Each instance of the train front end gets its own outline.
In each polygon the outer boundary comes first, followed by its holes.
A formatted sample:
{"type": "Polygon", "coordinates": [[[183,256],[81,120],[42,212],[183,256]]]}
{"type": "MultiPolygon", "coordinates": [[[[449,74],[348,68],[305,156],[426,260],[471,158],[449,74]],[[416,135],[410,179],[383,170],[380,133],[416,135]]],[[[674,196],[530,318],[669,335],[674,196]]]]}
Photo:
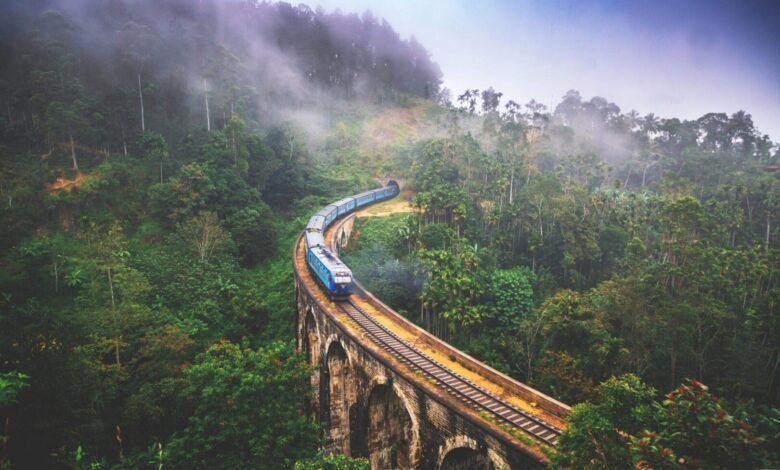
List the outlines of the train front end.
{"type": "Polygon", "coordinates": [[[344,299],[349,297],[353,291],[354,286],[352,272],[348,269],[342,269],[344,268],[333,271],[332,283],[329,287],[330,292],[332,297],[336,299],[344,299]]]}

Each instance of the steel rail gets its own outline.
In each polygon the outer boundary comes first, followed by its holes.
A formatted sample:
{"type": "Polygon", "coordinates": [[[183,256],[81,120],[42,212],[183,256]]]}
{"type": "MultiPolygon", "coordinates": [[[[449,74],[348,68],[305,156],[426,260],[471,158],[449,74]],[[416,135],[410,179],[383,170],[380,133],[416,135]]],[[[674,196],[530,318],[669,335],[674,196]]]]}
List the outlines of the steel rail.
{"type": "Polygon", "coordinates": [[[495,396],[478,385],[440,363],[401,338],[376,320],[363,309],[350,300],[336,302],[337,307],[363,329],[374,341],[391,355],[417,372],[421,373],[440,387],[446,390],[468,406],[479,411],[486,412],[501,422],[520,429],[552,446],[556,446],[562,430],[540,418],[518,408],[502,399],[495,396]]]}

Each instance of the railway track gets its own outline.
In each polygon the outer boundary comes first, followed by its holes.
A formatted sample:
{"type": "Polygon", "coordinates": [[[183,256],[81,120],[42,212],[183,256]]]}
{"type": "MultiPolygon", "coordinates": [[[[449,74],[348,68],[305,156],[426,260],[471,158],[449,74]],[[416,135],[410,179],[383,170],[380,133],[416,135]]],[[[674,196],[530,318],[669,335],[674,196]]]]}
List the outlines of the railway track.
{"type": "Polygon", "coordinates": [[[468,406],[478,411],[486,412],[499,422],[518,428],[550,445],[556,445],[562,431],[553,425],[514,406],[504,400],[496,397],[471,381],[453,371],[419,350],[382,325],[361,308],[350,300],[336,302],[337,306],[366,332],[373,340],[395,358],[430,379],[468,406]]]}

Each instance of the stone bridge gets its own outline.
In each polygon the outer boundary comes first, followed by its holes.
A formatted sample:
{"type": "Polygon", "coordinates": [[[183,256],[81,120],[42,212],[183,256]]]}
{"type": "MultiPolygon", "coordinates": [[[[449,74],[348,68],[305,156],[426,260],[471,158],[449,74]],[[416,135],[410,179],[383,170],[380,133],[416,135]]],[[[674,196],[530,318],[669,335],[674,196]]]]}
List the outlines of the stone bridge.
{"type": "MultiPolygon", "coordinates": [[[[305,264],[303,245],[299,238],[294,253],[295,288],[297,305],[297,346],[305,352],[309,362],[317,367],[311,379],[315,392],[310,409],[321,423],[327,452],[369,458],[372,469],[402,468],[453,469],[537,468],[546,466],[553,446],[535,439],[533,435],[499,422],[483,412],[479,412],[452,393],[442,389],[436,382],[411,368],[383,348],[327,298],[311,276],[305,264]]],[[[360,292],[353,295],[354,301],[399,337],[502,400],[563,428],[569,411],[567,406],[498,372],[444,343],[405,319],[358,286],[360,292]]],[[[349,241],[355,214],[335,223],[328,232],[326,239],[335,249],[349,241]]]]}

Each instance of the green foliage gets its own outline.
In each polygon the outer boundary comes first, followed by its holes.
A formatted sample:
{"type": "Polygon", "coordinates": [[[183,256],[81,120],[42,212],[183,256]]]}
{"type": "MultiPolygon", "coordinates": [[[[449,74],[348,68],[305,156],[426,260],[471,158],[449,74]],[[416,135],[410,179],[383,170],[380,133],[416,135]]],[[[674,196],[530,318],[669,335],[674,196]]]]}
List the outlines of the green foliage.
{"type": "Polygon", "coordinates": [[[72,467],[78,470],[99,470],[103,468],[105,462],[100,460],[96,458],[88,459],[87,454],[82,447],[83,446],[78,446],[73,453],[73,458],[72,467]]]}
{"type": "Polygon", "coordinates": [[[151,186],[150,191],[150,201],[152,209],[156,215],[162,216],[172,220],[181,220],[190,216],[207,207],[207,202],[213,195],[216,188],[211,178],[213,172],[210,167],[196,163],[192,163],[183,166],[178,173],[167,182],[151,186]]]}
{"type": "Polygon", "coordinates": [[[410,314],[417,309],[417,299],[422,287],[421,268],[418,263],[404,259],[408,251],[408,240],[402,239],[407,230],[407,215],[399,214],[386,217],[357,220],[349,246],[342,254],[342,258],[353,270],[353,274],[363,283],[366,288],[396,310],[410,314]]]}
{"type": "Polygon", "coordinates": [[[159,442],[149,445],[146,449],[142,449],[132,453],[131,455],[127,455],[119,462],[110,466],[111,470],[133,470],[137,469],[158,470],[162,470],[165,466],[168,457],[166,448],[159,442]]]}
{"type": "Polygon", "coordinates": [[[577,401],[587,398],[595,376],[598,380],[608,378],[626,353],[620,339],[612,336],[601,310],[601,296],[605,294],[596,289],[583,294],[565,289],[548,298],[539,308],[538,316],[539,334],[544,350],[539,365],[540,370],[535,379],[535,383],[543,389],[548,390],[571,401],[577,401]]]}
{"type": "Polygon", "coordinates": [[[574,407],[569,418],[569,427],[562,435],[555,455],[553,459],[553,466],[567,468],[632,468],[632,457],[627,445],[630,436],[654,424],[652,402],[654,390],[644,385],[638,377],[629,374],[618,378],[611,378],[597,387],[596,392],[597,400],[592,403],[583,403],[574,407]]]}
{"type": "Polygon", "coordinates": [[[146,160],[158,165],[159,167],[159,182],[163,184],[164,172],[164,165],[169,157],[169,150],[165,138],[160,134],[150,131],[143,131],[137,135],[135,139],[131,144],[135,154],[146,160]]]}
{"type": "MultiPolygon", "coordinates": [[[[250,277],[252,289],[247,289],[245,297],[245,309],[250,312],[249,324],[256,333],[256,341],[261,344],[268,341],[289,338],[294,330],[295,316],[295,300],[294,285],[289,281],[293,278],[292,266],[288,258],[291,248],[283,255],[264,265],[250,277]]],[[[288,248],[291,244],[285,244],[288,248]]]]}
{"type": "Polygon", "coordinates": [[[363,458],[352,458],[341,455],[330,455],[326,456],[318,456],[318,458],[295,462],[294,470],[367,470],[370,468],[368,460],[363,458]]]}
{"type": "Polygon", "coordinates": [[[195,216],[178,225],[176,231],[177,235],[183,243],[196,259],[202,263],[208,263],[212,257],[221,255],[223,251],[229,247],[230,238],[230,234],[223,230],[217,215],[212,212],[200,212],[195,216]]]}
{"type": "Polygon", "coordinates": [[[72,284],[80,284],[81,289],[75,303],[79,308],[78,314],[89,317],[94,326],[92,341],[80,347],[79,352],[90,358],[84,364],[104,373],[109,369],[117,373],[121,372],[122,358],[127,336],[136,334],[138,327],[148,320],[150,311],[145,304],[151,287],[143,274],[128,265],[131,254],[128,250],[127,240],[120,226],[116,224],[105,231],[93,226],[85,235],[89,255],[78,258],[75,262],[81,272],[80,277],[67,277],[67,281],[72,284]],[[110,365],[104,362],[103,357],[109,353],[114,357],[110,365]]]}
{"type": "Polygon", "coordinates": [[[257,205],[240,209],[226,220],[226,225],[230,232],[232,240],[236,242],[245,264],[253,265],[268,257],[274,253],[274,246],[276,233],[275,229],[274,216],[270,208],[265,203],[258,203],[257,205]]]}
{"type": "Polygon", "coordinates": [[[703,468],[724,469],[735,468],[744,466],[754,468],[761,466],[762,460],[760,449],[762,438],[755,434],[752,426],[727,412],[718,398],[709,392],[708,387],[695,380],[690,380],[668,394],[657,412],[658,431],[646,431],[630,439],[630,448],[635,454],[635,459],[647,462],[655,468],[703,468]]]}
{"type": "Polygon", "coordinates": [[[417,254],[421,259],[427,276],[421,296],[421,300],[424,309],[458,326],[470,326],[481,322],[486,313],[483,307],[474,301],[482,296],[486,277],[485,273],[479,270],[478,254],[476,248],[469,246],[462,246],[460,251],[454,254],[445,250],[419,250],[417,254]]]}
{"type": "Polygon", "coordinates": [[[18,372],[9,372],[5,373],[0,373],[0,407],[6,407],[16,402],[19,394],[23,389],[29,386],[27,382],[30,377],[28,375],[18,372]]]}
{"type": "Polygon", "coordinates": [[[532,286],[536,277],[530,269],[523,267],[510,270],[498,270],[492,273],[488,282],[487,294],[492,304],[492,314],[501,330],[507,330],[511,334],[519,330],[522,322],[530,315],[534,305],[534,295],[532,286]]]}
{"type": "Polygon", "coordinates": [[[743,419],[729,413],[720,399],[709,392],[708,387],[695,380],[689,380],[668,394],[661,404],[653,400],[654,390],[647,387],[634,374],[608,380],[597,387],[597,400],[575,406],[570,417],[568,429],[562,436],[552,464],[566,468],[698,468],[752,468],[776,464],[777,455],[769,448],[763,446],[765,439],[756,433],[754,427],[743,419]]]}
{"type": "Polygon", "coordinates": [[[300,412],[308,393],[310,369],[301,355],[294,352],[290,343],[277,342],[256,350],[248,349],[231,343],[223,342],[209,348],[184,374],[186,385],[181,396],[191,403],[193,410],[185,429],[173,437],[168,447],[169,457],[168,465],[174,468],[291,468],[296,460],[310,455],[317,445],[317,425],[300,412]]]}
{"type": "Polygon", "coordinates": [[[345,257],[349,255],[365,248],[371,249],[378,246],[381,246],[388,250],[390,254],[398,258],[408,254],[408,249],[403,236],[408,227],[409,220],[407,215],[403,214],[396,214],[385,217],[371,218],[365,219],[361,218],[357,219],[354,229],[355,236],[350,240],[350,244],[345,248],[345,257]]]}
{"type": "Polygon", "coordinates": [[[740,410],[734,415],[748,415],[747,421],[753,424],[755,434],[759,436],[763,440],[764,460],[763,466],[767,467],[780,462],[780,408],[763,406],[756,409],[740,410]]]}
{"type": "Polygon", "coordinates": [[[166,248],[158,247],[145,251],[133,262],[146,276],[153,287],[154,296],[151,305],[162,313],[168,312],[172,321],[191,335],[213,339],[224,337],[241,338],[246,332],[244,322],[248,320],[249,312],[242,312],[241,299],[252,293],[241,289],[249,279],[243,277],[234,259],[230,255],[215,256],[207,263],[201,262],[199,256],[189,247],[178,247],[174,245],[166,248]]]}

